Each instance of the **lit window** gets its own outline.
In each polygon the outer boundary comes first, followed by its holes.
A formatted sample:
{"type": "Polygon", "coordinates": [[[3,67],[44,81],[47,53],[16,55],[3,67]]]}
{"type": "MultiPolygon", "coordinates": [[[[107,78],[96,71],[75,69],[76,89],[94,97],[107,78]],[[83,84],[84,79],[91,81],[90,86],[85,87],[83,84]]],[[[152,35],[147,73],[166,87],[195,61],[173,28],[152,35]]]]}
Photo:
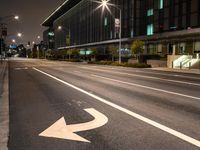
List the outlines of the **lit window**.
{"type": "Polygon", "coordinates": [[[163,9],[164,4],[164,0],[159,0],[159,9],[163,9]]]}
{"type": "Polygon", "coordinates": [[[48,35],[50,36],[54,36],[54,33],[53,32],[49,32],[48,35]]]}
{"type": "Polygon", "coordinates": [[[104,22],[104,26],[107,26],[108,25],[108,21],[107,17],[105,17],[104,22]]]}
{"type": "Polygon", "coordinates": [[[148,9],[147,14],[147,16],[152,16],[154,14],[154,10],[152,9],[148,9]]]}
{"type": "Polygon", "coordinates": [[[153,24],[149,24],[148,26],[147,24],[147,35],[153,35],[153,31],[154,33],[153,29],[154,30],[153,28],[153,24]]]}

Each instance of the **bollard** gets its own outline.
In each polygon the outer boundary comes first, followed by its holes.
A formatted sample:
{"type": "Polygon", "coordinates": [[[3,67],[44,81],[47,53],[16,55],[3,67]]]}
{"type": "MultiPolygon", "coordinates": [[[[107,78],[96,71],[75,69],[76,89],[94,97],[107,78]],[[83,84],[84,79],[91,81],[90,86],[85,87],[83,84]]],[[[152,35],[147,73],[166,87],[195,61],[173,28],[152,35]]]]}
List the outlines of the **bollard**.
{"type": "Polygon", "coordinates": [[[180,62],[180,69],[182,69],[182,62],[180,62]]]}
{"type": "Polygon", "coordinates": [[[189,62],[189,71],[191,68],[191,62],[189,62]]]}

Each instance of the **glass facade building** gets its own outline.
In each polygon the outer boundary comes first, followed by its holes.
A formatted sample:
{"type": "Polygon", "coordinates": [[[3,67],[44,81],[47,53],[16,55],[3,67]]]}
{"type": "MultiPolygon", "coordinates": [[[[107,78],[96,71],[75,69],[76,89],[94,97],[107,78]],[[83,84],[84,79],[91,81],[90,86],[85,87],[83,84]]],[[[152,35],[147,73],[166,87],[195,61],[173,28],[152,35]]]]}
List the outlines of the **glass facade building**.
{"type": "MultiPolygon", "coordinates": [[[[130,43],[135,39],[139,39],[145,41],[145,53],[152,54],[159,54],[164,55],[172,53],[174,46],[176,49],[176,54],[183,54],[187,53],[192,54],[200,52],[200,0],[110,0],[109,2],[121,8],[122,12],[122,48],[130,48],[130,43]]],[[[90,0],[67,0],[42,23],[42,25],[50,28],[54,33],[55,39],[54,48],[57,49],[80,48],[85,47],[94,47],[94,46],[106,48],[109,44],[118,44],[119,40],[119,35],[118,31],[115,27],[115,18],[119,18],[119,10],[112,6],[109,5],[110,11],[106,10],[102,11],[102,9],[95,9],[100,5],[90,0]],[[63,27],[59,30],[59,26],[63,27]]]]}

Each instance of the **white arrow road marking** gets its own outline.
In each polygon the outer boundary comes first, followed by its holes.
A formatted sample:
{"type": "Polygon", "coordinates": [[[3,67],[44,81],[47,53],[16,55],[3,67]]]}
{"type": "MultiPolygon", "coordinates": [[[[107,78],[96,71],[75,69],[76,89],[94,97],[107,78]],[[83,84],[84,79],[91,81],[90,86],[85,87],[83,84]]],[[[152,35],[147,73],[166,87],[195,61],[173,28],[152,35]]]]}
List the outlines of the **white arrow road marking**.
{"type": "Polygon", "coordinates": [[[200,147],[200,141],[193,138],[175,130],[168,127],[157,122],[147,118],[141,115],[127,109],[109,101],[98,96],[88,92],[78,87],[60,79],[56,77],[38,69],[34,68],[33,69],[53,79],[70,87],[77,90],[78,91],[87,95],[94,98],[95,99],[110,106],[119,110],[127,114],[144,122],[155,127],[172,135],[181,139],[198,147],[200,147]]]}
{"type": "Polygon", "coordinates": [[[84,138],[74,133],[77,132],[91,130],[97,128],[98,128],[104,125],[108,122],[108,118],[103,114],[99,112],[92,108],[88,109],[83,109],[87,112],[94,117],[94,120],[90,121],[90,122],[78,124],[66,125],[66,123],[64,117],[63,117],[57,121],[51,126],[41,133],[40,132],[39,136],[57,138],[71,140],[77,141],[86,142],[90,143],[91,142],[84,138]]]}

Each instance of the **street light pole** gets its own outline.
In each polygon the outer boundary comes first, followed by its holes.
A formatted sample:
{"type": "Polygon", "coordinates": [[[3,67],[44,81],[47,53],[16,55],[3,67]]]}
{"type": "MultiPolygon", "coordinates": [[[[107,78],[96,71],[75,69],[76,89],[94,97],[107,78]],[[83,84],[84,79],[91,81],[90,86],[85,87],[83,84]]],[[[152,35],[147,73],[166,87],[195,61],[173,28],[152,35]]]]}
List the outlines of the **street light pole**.
{"type": "MultiPolygon", "coordinates": [[[[70,30],[70,26],[69,24],[69,28],[65,28],[65,27],[59,25],[57,28],[57,30],[62,31],[64,31],[64,35],[66,36],[68,37],[64,37],[68,39],[64,39],[69,41],[64,41],[67,43],[64,43],[68,46],[70,46],[70,40],[71,34],[70,30]],[[66,35],[66,34],[67,34],[68,35],[66,35]]],[[[60,41],[60,48],[61,46],[61,39],[60,41]]]]}
{"type": "Polygon", "coordinates": [[[101,0],[101,2],[99,1],[93,1],[100,4],[99,8],[98,6],[97,9],[103,7],[103,11],[105,8],[109,10],[110,13],[109,7],[107,6],[111,6],[119,10],[120,14],[120,19],[119,17],[120,22],[120,26],[119,37],[119,65],[121,62],[121,54],[122,40],[122,9],[119,7],[113,4],[109,3],[109,0],[101,0]]]}
{"type": "Polygon", "coordinates": [[[4,25],[3,23],[0,24],[1,26],[0,25],[1,31],[0,29],[1,33],[1,37],[0,35],[1,41],[0,40],[1,48],[0,46],[1,49],[1,54],[0,52],[1,58],[1,65],[3,62],[3,45],[5,42],[5,35],[3,35],[4,25]]]}
{"type": "MultiPolygon", "coordinates": [[[[6,37],[6,35],[4,36],[2,32],[3,32],[3,23],[1,22],[6,19],[5,19],[14,18],[15,20],[19,20],[19,16],[16,15],[9,15],[9,16],[0,17],[0,24],[1,24],[1,36],[0,37],[1,38],[0,44],[1,44],[1,47],[0,48],[1,48],[1,52],[0,55],[1,55],[1,64],[2,64],[2,55],[3,54],[2,51],[3,51],[3,40],[5,40],[6,37]]],[[[6,42],[4,41],[4,42],[6,42]]]]}
{"type": "Polygon", "coordinates": [[[122,10],[119,6],[113,5],[109,5],[112,6],[117,9],[119,10],[120,16],[119,18],[120,22],[119,36],[119,64],[121,64],[121,54],[122,40],[122,10]]]}
{"type": "Polygon", "coordinates": [[[0,46],[1,51],[0,56],[1,54],[1,63],[2,65],[2,60],[3,62],[2,57],[3,46],[3,42],[2,29],[2,24],[1,27],[1,31],[0,42],[1,48],[0,46]]]}
{"type": "Polygon", "coordinates": [[[122,12],[120,8],[118,8],[120,12],[120,26],[119,39],[119,64],[121,64],[121,47],[122,43],[121,45],[122,42],[122,38],[121,40],[122,34],[121,36],[122,32],[122,12]]]}

